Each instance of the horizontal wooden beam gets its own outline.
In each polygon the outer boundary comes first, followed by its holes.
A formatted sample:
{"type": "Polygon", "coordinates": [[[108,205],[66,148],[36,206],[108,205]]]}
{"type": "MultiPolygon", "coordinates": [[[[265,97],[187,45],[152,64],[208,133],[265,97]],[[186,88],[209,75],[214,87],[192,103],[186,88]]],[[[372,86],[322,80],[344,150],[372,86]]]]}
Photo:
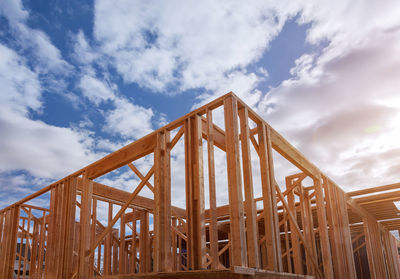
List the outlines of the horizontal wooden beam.
{"type": "Polygon", "coordinates": [[[110,154],[88,166],[86,168],[89,179],[94,179],[111,171],[114,170],[153,152],[154,150],[156,133],[154,132],[146,136],[133,142],[126,146],[110,154]]]}
{"type": "MultiPolygon", "coordinates": [[[[124,203],[128,200],[130,193],[126,191],[111,187],[97,182],[93,182],[93,195],[100,200],[107,201],[115,201],[120,203],[124,203]]],[[[153,212],[154,208],[154,200],[139,195],[136,196],[131,204],[134,206],[153,212]]],[[[177,215],[176,217],[182,218],[186,218],[186,211],[183,209],[172,205],[172,213],[177,215]]],[[[77,188],[78,192],[82,190],[82,179],[78,178],[77,188]]]]}
{"type": "Polygon", "coordinates": [[[400,191],[392,191],[394,192],[390,192],[373,195],[368,196],[364,197],[357,198],[353,198],[358,204],[363,205],[363,204],[378,203],[383,201],[387,201],[388,202],[400,200],[400,191]]]}
{"type": "Polygon", "coordinates": [[[321,172],[316,166],[309,161],[294,147],[285,139],[277,132],[271,128],[271,140],[273,149],[279,153],[285,158],[305,173],[312,178],[317,179],[321,172]]]}
{"type": "Polygon", "coordinates": [[[400,183],[396,183],[392,184],[382,186],[374,187],[373,187],[355,191],[347,192],[347,195],[352,196],[356,196],[370,194],[385,191],[391,190],[400,189],[400,183]]]}

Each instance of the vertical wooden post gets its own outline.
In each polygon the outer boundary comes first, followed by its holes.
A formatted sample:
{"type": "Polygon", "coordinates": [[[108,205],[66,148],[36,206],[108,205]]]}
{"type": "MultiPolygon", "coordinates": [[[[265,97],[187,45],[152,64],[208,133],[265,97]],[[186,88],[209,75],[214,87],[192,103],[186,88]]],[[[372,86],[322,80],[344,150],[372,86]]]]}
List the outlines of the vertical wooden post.
{"type": "Polygon", "coordinates": [[[99,272],[101,270],[101,266],[102,252],[102,244],[100,244],[99,246],[98,244],[97,251],[97,264],[96,268],[99,272]]]}
{"type": "MultiPolygon", "coordinates": [[[[177,235],[173,229],[172,231],[172,270],[175,271],[177,270],[177,235]]],[[[172,227],[175,229],[176,229],[177,219],[178,218],[174,217],[172,219],[172,227]]]]}
{"type": "Polygon", "coordinates": [[[351,238],[351,234],[349,224],[348,212],[346,199],[345,194],[337,185],[334,185],[335,189],[337,192],[337,201],[339,205],[338,207],[340,216],[339,222],[340,224],[340,229],[342,233],[343,249],[345,253],[345,260],[347,271],[348,278],[354,279],[357,278],[355,266],[353,248],[351,238]]]}
{"type": "MultiPolygon", "coordinates": [[[[93,201],[92,217],[91,232],[90,243],[91,241],[90,247],[93,247],[95,243],[96,235],[96,230],[97,210],[97,199],[95,198],[93,198],[92,203],[93,201]]],[[[94,253],[89,257],[89,265],[90,271],[89,278],[93,278],[94,276],[94,253]]]]}
{"type": "Polygon", "coordinates": [[[124,219],[125,213],[122,213],[120,220],[120,236],[119,241],[120,239],[119,248],[119,262],[118,260],[119,265],[118,274],[125,274],[125,221],[124,219]]]}
{"type": "MultiPolygon", "coordinates": [[[[300,240],[298,235],[294,228],[295,225],[290,222],[291,235],[291,239],[293,255],[294,270],[296,274],[304,274],[303,261],[302,253],[301,252],[300,240]]],[[[295,218],[297,218],[297,212],[294,195],[293,190],[287,194],[288,205],[290,210],[295,218]]],[[[290,177],[286,177],[286,187],[287,189],[291,188],[292,184],[293,183],[291,178],[290,177]]]]}
{"type": "Polygon", "coordinates": [[[171,185],[170,154],[170,136],[169,131],[165,130],[157,133],[157,138],[156,147],[154,153],[154,158],[155,170],[154,187],[155,191],[154,195],[155,199],[154,224],[155,240],[154,244],[155,250],[155,254],[154,265],[155,271],[172,271],[171,258],[171,185]]]}
{"type": "Polygon", "coordinates": [[[281,247],[281,243],[279,223],[277,204],[277,199],[276,186],[278,186],[275,180],[272,145],[271,136],[271,128],[265,124],[266,132],[266,144],[268,159],[268,169],[269,173],[270,185],[272,187],[271,192],[271,199],[272,209],[273,209],[272,213],[274,228],[275,233],[274,234],[276,246],[275,247],[275,252],[277,259],[277,270],[281,272],[283,269],[281,254],[282,256],[281,247]]]}
{"type": "Polygon", "coordinates": [[[0,261],[0,278],[13,278],[14,271],[14,267],[16,255],[18,230],[20,214],[20,206],[16,205],[8,209],[5,213],[4,228],[4,235],[3,237],[0,261]]]}
{"type": "MultiPolygon", "coordinates": [[[[117,241],[112,240],[112,273],[113,275],[117,275],[118,273],[118,245],[117,241]]],[[[116,229],[113,233],[115,232],[115,234],[114,236],[118,237],[118,229],[116,229]]]]}
{"type": "Polygon", "coordinates": [[[385,264],[387,268],[388,278],[399,278],[398,263],[398,255],[396,258],[392,253],[393,249],[392,240],[391,242],[393,235],[388,231],[385,230],[381,232],[385,258],[385,264]]]}
{"type": "Polygon", "coordinates": [[[63,196],[65,188],[65,180],[58,185],[56,189],[56,202],[57,212],[55,216],[55,234],[54,239],[55,243],[54,250],[54,264],[53,268],[55,271],[55,278],[59,278],[62,277],[63,259],[64,252],[65,236],[65,204],[65,200],[63,196]]]}
{"type": "Polygon", "coordinates": [[[232,96],[228,96],[224,101],[225,130],[226,150],[228,182],[230,217],[231,247],[232,249],[232,262],[234,266],[248,266],[247,256],[245,228],[243,204],[240,161],[239,146],[238,115],[237,101],[232,96]]]}
{"type": "MultiPolygon", "coordinates": [[[[26,272],[28,264],[30,265],[30,263],[28,260],[28,250],[30,246],[29,239],[30,241],[30,231],[32,215],[32,210],[33,209],[29,208],[28,212],[27,229],[25,234],[26,236],[25,244],[25,248],[23,257],[24,261],[22,278],[25,279],[26,275],[26,272]]],[[[31,254],[31,258],[32,260],[32,256],[31,254]]]]}
{"type": "Polygon", "coordinates": [[[256,205],[254,200],[253,187],[253,180],[251,156],[250,143],[249,136],[248,111],[246,107],[242,107],[244,108],[239,109],[240,125],[240,135],[242,154],[243,176],[244,189],[245,197],[245,202],[247,238],[247,249],[248,263],[249,267],[260,268],[260,262],[258,244],[258,235],[256,217],[256,205]]]}
{"type": "Polygon", "coordinates": [[[325,195],[326,213],[328,225],[328,231],[331,247],[332,263],[335,277],[343,277],[346,275],[343,275],[344,270],[340,264],[340,260],[341,248],[339,241],[340,241],[339,236],[337,233],[336,214],[337,214],[334,200],[331,187],[328,182],[327,178],[323,175],[323,187],[325,195]]]}
{"type": "Polygon", "coordinates": [[[369,217],[364,217],[363,222],[367,252],[369,266],[371,279],[386,278],[386,271],[384,258],[382,246],[381,237],[377,222],[369,217]]]}
{"type": "Polygon", "coordinates": [[[318,222],[318,227],[320,239],[322,258],[324,270],[324,274],[326,279],[334,278],[331,252],[329,240],[328,227],[326,216],[325,199],[324,201],[323,189],[321,183],[321,177],[314,179],[314,184],[316,201],[318,222]]]}
{"type": "Polygon", "coordinates": [[[261,256],[261,267],[264,269],[266,269],[268,265],[268,255],[267,250],[266,243],[267,242],[263,241],[260,246],[261,254],[260,252],[261,256]]]}
{"type": "MultiPolygon", "coordinates": [[[[178,263],[177,268],[178,266],[178,271],[182,270],[183,263],[182,262],[182,240],[179,236],[178,239],[178,247],[179,251],[178,256],[178,263]]],[[[180,226],[180,221],[179,224],[180,226]]]]}
{"type": "MultiPolygon", "coordinates": [[[[37,270],[37,259],[39,240],[39,223],[38,221],[34,219],[33,231],[32,238],[32,243],[31,260],[29,269],[29,273],[31,277],[31,278],[35,278],[37,270]]],[[[0,236],[1,234],[1,228],[0,230],[0,236]]]]}
{"type": "Polygon", "coordinates": [[[196,270],[204,268],[206,263],[205,226],[204,217],[205,213],[203,161],[201,115],[195,115],[189,119],[185,120],[185,163],[186,173],[185,177],[186,183],[186,204],[188,230],[188,267],[196,270]]]}
{"type": "Polygon", "coordinates": [[[89,262],[89,258],[86,254],[90,247],[90,228],[91,212],[92,202],[93,186],[93,182],[89,179],[87,177],[86,173],[85,173],[82,180],[81,208],[80,213],[80,239],[79,262],[79,270],[78,274],[80,279],[85,279],[89,278],[89,273],[90,269],[89,262]]]}
{"type": "Polygon", "coordinates": [[[57,269],[55,267],[55,250],[57,238],[57,233],[56,218],[58,210],[57,203],[58,205],[57,196],[57,189],[60,185],[56,185],[55,187],[51,189],[50,194],[50,209],[48,221],[48,230],[46,244],[45,264],[44,277],[47,279],[52,278],[56,278],[56,273],[57,269]]]}
{"type": "Polygon", "coordinates": [[[312,262],[312,257],[316,263],[318,260],[315,235],[314,232],[314,226],[312,217],[312,213],[310,200],[308,190],[301,185],[299,187],[300,194],[301,214],[303,225],[303,229],[306,241],[310,246],[311,254],[306,253],[307,275],[315,275],[316,271],[314,266],[312,262]]]}
{"type": "Polygon", "coordinates": [[[75,230],[76,200],[76,184],[77,182],[76,177],[70,177],[67,181],[65,192],[65,207],[66,205],[65,213],[66,211],[65,220],[65,241],[64,245],[63,266],[63,277],[70,278],[74,271],[73,260],[74,254],[75,230]]]}
{"type": "MultiPolygon", "coordinates": [[[[0,245],[1,243],[0,250],[0,277],[4,277],[6,276],[6,272],[5,270],[6,266],[7,244],[7,239],[9,235],[10,234],[5,233],[2,235],[0,235],[0,245]]],[[[0,214],[0,222],[2,225],[2,230],[5,232],[9,231],[9,222],[8,224],[9,218],[9,214],[10,210],[7,210],[0,214]]]]}
{"type": "Polygon", "coordinates": [[[218,243],[218,230],[217,225],[216,202],[216,196],[215,173],[214,150],[213,126],[212,113],[213,111],[207,110],[207,138],[208,160],[209,187],[210,217],[209,233],[210,239],[210,253],[212,261],[211,266],[212,269],[219,269],[218,243]]]}
{"type": "MultiPolygon", "coordinates": [[[[105,239],[104,252],[104,274],[106,275],[110,275],[111,273],[111,267],[112,241],[112,230],[108,233],[105,239]]],[[[108,225],[111,223],[113,215],[113,204],[110,202],[109,201],[108,208],[108,225]]]]}
{"type": "Polygon", "coordinates": [[[136,223],[137,217],[137,212],[134,208],[133,212],[135,212],[134,217],[132,221],[132,234],[131,253],[131,268],[130,273],[136,273],[136,256],[137,252],[136,237],[136,227],[137,221],[136,223]]]}
{"type": "Polygon", "coordinates": [[[7,246],[11,249],[8,251],[9,255],[7,258],[8,262],[7,263],[7,271],[8,276],[5,278],[11,278],[10,275],[14,273],[13,272],[16,254],[17,240],[18,229],[20,216],[20,207],[21,206],[17,205],[11,209],[11,229],[9,232],[11,236],[10,237],[8,241],[10,241],[9,246],[7,246]]]}
{"type": "Polygon", "coordinates": [[[21,264],[23,256],[22,258],[23,251],[22,253],[24,239],[26,234],[25,234],[23,230],[24,230],[25,226],[25,219],[23,219],[22,222],[22,230],[18,241],[18,235],[17,238],[17,248],[19,243],[19,250],[17,254],[18,256],[17,272],[18,274],[17,279],[20,279],[21,264]]]}
{"type": "Polygon", "coordinates": [[[46,230],[46,213],[44,210],[42,218],[42,222],[40,225],[40,236],[39,245],[38,264],[38,269],[37,273],[39,278],[43,277],[42,276],[42,274],[44,259],[44,254],[43,256],[44,250],[44,246],[46,230]]]}
{"type": "MultiPolygon", "coordinates": [[[[290,247],[289,242],[288,225],[288,221],[286,221],[284,222],[285,240],[286,253],[287,265],[287,272],[292,273],[292,265],[290,247]]],[[[284,219],[288,218],[287,217],[287,213],[285,211],[284,213],[284,219]]]]}
{"type": "Polygon", "coordinates": [[[398,249],[396,243],[397,240],[396,239],[390,232],[386,232],[389,243],[388,244],[388,259],[391,263],[392,269],[391,273],[393,278],[400,278],[399,262],[399,258],[398,249]]]}
{"type": "Polygon", "coordinates": [[[140,223],[140,243],[139,241],[140,248],[139,246],[140,252],[140,264],[139,271],[142,273],[146,273],[151,271],[150,262],[151,264],[151,251],[149,232],[149,214],[147,211],[143,211],[142,216],[140,223]]]}
{"type": "Polygon", "coordinates": [[[332,253],[334,256],[333,260],[334,274],[338,274],[340,278],[356,278],[353,251],[351,240],[347,208],[347,204],[344,197],[344,193],[336,185],[332,183],[326,178],[324,178],[324,185],[327,204],[329,207],[328,213],[329,225],[332,231],[331,236],[332,241],[331,243],[332,253]]]}
{"type": "Polygon", "coordinates": [[[265,230],[266,236],[266,243],[268,258],[268,263],[266,268],[269,270],[280,271],[282,270],[282,263],[280,250],[279,232],[278,221],[274,214],[277,213],[275,185],[273,179],[271,170],[273,166],[270,166],[272,154],[268,151],[271,148],[269,143],[270,141],[267,136],[268,132],[266,126],[262,123],[258,123],[259,150],[260,162],[261,177],[263,197],[265,230]]]}

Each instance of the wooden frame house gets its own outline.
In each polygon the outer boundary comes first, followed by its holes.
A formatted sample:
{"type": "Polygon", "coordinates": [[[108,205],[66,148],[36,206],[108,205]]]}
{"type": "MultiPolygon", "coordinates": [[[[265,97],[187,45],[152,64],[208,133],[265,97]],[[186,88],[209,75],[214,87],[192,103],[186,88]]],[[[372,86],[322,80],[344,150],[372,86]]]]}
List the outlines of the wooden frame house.
{"type": "Polygon", "coordinates": [[[396,184],[346,193],[307,159],[249,107],[232,93],[228,93],[132,143],[0,211],[0,278],[163,278],[352,278],[399,278],[399,240],[390,232],[400,230],[399,211],[393,202],[400,199],[400,184],[396,184]],[[184,155],[184,185],[180,185],[186,204],[182,208],[172,204],[171,154],[179,141],[184,155]],[[140,182],[129,192],[99,183],[97,179],[126,165],[140,182]],[[298,170],[285,177],[277,177],[274,158],[275,152],[298,170]],[[222,206],[216,202],[222,186],[215,170],[222,167],[226,174],[227,203],[222,206]],[[140,171],[135,161],[147,156],[153,156],[153,166],[145,172],[140,171]],[[223,154],[226,163],[215,165],[216,151],[223,154]],[[139,194],[146,187],[153,193],[153,198],[146,198],[139,194]],[[49,202],[38,207],[33,201],[41,197],[49,202]],[[224,122],[219,125],[213,119],[218,110],[224,122]],[[106,215],[106,223],[97,220],[101,214],[106,215]],[[107,204],[106,209],[100,212],[99,203],[107,204]],[[256,192],[255,185],[261,187],[256,192]]]}

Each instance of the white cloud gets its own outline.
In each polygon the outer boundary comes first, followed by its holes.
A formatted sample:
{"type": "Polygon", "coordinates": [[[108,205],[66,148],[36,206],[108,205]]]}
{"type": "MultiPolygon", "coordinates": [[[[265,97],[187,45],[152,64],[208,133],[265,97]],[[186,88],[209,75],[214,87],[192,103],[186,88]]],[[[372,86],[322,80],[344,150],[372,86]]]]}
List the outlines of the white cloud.
{"type": "Polygon", "coordinates": [[[29,15],[28,11],[24,10],[22,3],[18,0],[14,1],[8,1],[3,3],[0,7],[0,13],[7,17],[10,22],[14,23],[23,21],[27,19],[29,15]]]}
{"type": "Polygon", "coordinates": [[[10,107],[14,110],[22,114],[27,114],[28,108],[35,110],[38,110],[41,106],[41,87],[36,73],[32,72],[25,64],[22,58],[12,50],[3,45],[0,44],[0,82],[2,89],[1,88],[0,100],[1,106],[10,107]]]}
{"type": "Polygon", "coordinates": [[[384,3],[373,1],[312,1],[302,2],[301,18],[306,22],[312,22],[312,27],[308,33],[308,40],[315,43],[322,40],[327,40],[331,41],[335,44],[339,44],[349,46],[356,45],[372,32],[378,30],[382,30],[396,26],[399,26],[400,6],[399,1],[393,0],[389,0],[384,3]]]}
{"type": "Polygon", "coordinates": [[[80,89],[81,88],[83,95],[96,105],[98,105],[102,102],[109,100],[113,100],[115,97],[113,91],[112,92],[113,89],[103,82],[89,75],[86,74],[81,77],[79,84],[80,89]]]}
{"type": "Polygon", "coordinates": [[[5,108],[1,108],[0,125],[0,130],[2,135],[0,139],[0,150],[2,150],[2,155],[0,158],[0,171],[22,170],[26,170],[34,176],[53,178],[60,178],[86,165],[95,160],[97,156],[90,151],[91,140],[83,133],[78,132],[68,128],[63,128],[50,125],[40,121],[31,120],[5,108]]]}
{"type": "Polygon", "coordinates": [[[85,36],[82,30],[80,30],[74,37],[73,35],[74,46],[73,55],[76,60],[83,64],[89,64],[93,62],[97,59],[99,58],[99,54],[95,51],[93,49],[90,45],[85,36]]]}
{"type": "Polygon", "coordinates": [[[29,119],[29,109],[38,112],[42,109],[41,94],[41,88],[37,74],[31,71],[20,56],[12,50],[0,44],[0,83],[2,87],[0,98],[1,103],[0,110],[0,148],[1,152],[0,161],[0,172],[6,172],[14,170],[27,170],[30,174],[40,177],[61,177],[83,166],[96,158],[96,155],[90,152],[90,138],[87,134],[68,128],[62,128],[50,125],[43,122],[29,119]]]}
{"type": "Polygon", "coordinates": [[[104,128],[103,126],[104,131],[111,133],[116,133],[124,138],[128,138],[137,139],[151,132],[152,130],[152,125],[151,120],[154,114],[152,110],[141,107],[132,103],[128,100],[122,97],[120,97],[114,101],[115,105],[115,109],[111,110],[106,113],[106,122],[104,128]]]}
{"type": "Polygon", "coordinates": [[[102,150],[104,150],[108,152],[113,152],[121,148],[130,143],[131,142],[120,142],[112,141],[108,139],[102,138],[98,139],[96,139],[96,148],[102,150]]]}
{"type": "Polygon", "coordinates": [[[180,90],[202,87],[215,91],[216,81],[228,80],[232,71],[238,71],[245,75],[245,68],[260,57],[270,42],[280,31],[287,17],[294,14],[295,8],[285,4],[285,12],[278,13],[276,7],[265,1],[253,2],[251,6],[244,2],[214,1],[159,2],[157,3],[121,1],[117,4],[111,1],[97,1],[95,8],[95,37],[100,45],[101,51],[112,58],[117,69],[127,82],[135,82],[142,86],[158,91],[164,91],[173,86],[179,86],[180,90]]]}
{"type": "Polygon", "coordinates": [[[36,59],[35,63],[36,67],[35,71],[40,72],[45,74],[50,73],[57,74],[61,74],[72,70],[72,66],[63,59],[59,50],[51,42],[48,36],[40,30],[31,28],[27,26],[26,22],[29,16],[29,12],[24,9],[20,0],[16,0],[14,1],[4,1],[0,7],[0,15],[3,15],[7,19],[14,34],[17,44],[25,51],[29,51],[36,59]]]}
{"type": "Polygon", "coordinates": [[[390,154],[399,152],[396,140],[400,135],[400,130],[397,124],[400,118],[400,100],[398,92],[400,91],[400,60],[398,54],[400,50],[400,29],[380,29],[367,26],[372,31],[355,45],[348,49],[348,44],[343,45],[337,44],[329,46],[320,56],[312,59],[307,55],[300,58],[292,70],[294,78],[286,81],[269,92],[258,107],[259,112],[278,130],[282,133],[324,171],[348,189],[355,186],[372,186],[397,181],[399,166],[390,154]]]}

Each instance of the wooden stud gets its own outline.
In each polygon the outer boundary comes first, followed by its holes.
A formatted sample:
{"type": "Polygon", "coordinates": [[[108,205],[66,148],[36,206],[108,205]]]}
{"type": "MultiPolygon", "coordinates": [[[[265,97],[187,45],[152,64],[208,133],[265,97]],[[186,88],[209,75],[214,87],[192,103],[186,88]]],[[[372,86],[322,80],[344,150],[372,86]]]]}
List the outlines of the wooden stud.
{"type": "MultiPolygon", "coordinates": [[[[291,222],[290,226],[291,232],[290,237],[291,235],[291,240],[293,256],[294,270],[296,274],[304,274],[303,261],[302,255],[301,253],[299,235],[295,233],[293,233],[294,229],[293,228],[294,226],[291,222]]],[[[295,203],[294,195],[293,190],[288,193],[287,192],[287,197],[288,201],[287,201],[291,214],[292,214],[297,217],[297,211],[295,203]]],[[[291,188],[292,183],[291,179],[287,177],[286,180],[286,185],[287,189],[291,188]]]]}
{"type": "Polygon", "coordinates": [[[267,132],[266,127],[263,123],[258,123],[258,136],[260,159],[260,164],[262,188],[264,211],[264,221],[266,236],[266,245],[268,257],[267,265],[265,269],[277,271],[282,269],[281,253],[278,253],[280,242],[277,242],[277,237],[280,233],[276,230],[278,225],[274,216],[274,211],[276,211],[276,200],[272,199],[275,194],[274,186],[271,182],[269,160],[267,132]]]}
{"type": "Polygon", "coordinates": [[[186,183],[186,206],[188,222],[188,267],[192,269],[200,269],[204,268],[206,264],[205,225],[204,219],[205,211],[203,165],[202,132],[202,127],[201,116],[195,115],[185,121],[185,167],[186,173],[185,177],[186,183]]]}
{"type": "MultiPolygon", "coordinates": [[[[130,273],[136,273],[136,258],[137,250],[136,239],[137,241],[136,234],[136,223],[137,225],[136,219],[136,215],[135,217],[132,221],[132,231],[131,250],[131,268],[130,273]]],[[[133,210],[134,213],[136,213],[136,210],[133,210]]]]}
{"type": "Polygon", "coordinates": [[[120,220],[120,228],[119,247],[119,258],[118,263],[119,265],[118,274],[124,274],[126,273],[125,268],[125,262],[126,264],[125,257],[125,225],[126,227],[124,220],[124,212],[122,212],[120,220]]]}
{"type": "Polygon", "coordinates": [[[237,101],[232,97],[227,97],[224,101],[224,110],[226,133],[226,156],[227,162],[228,184],[230,215],[232,262],[233,266],[248,266],[247,256],[245,228],[243,204],[240,163],[239,144],[238,117],[237,101]]]}
{"type": "Polygon", "coordinates": [[[378,228],[378,225],[375,220],[370,218],[366,217],[363,220],[364,229],[367,251],[370,273],[371,279],[386,278],[386,274],[384,258],[381,239],[380,232],[378,228]]]}
{"type": "Polygon", "coordinates": [[[150,267],[151,261],[150,243],[149,228],[149,213],[145,211],[143,211],[142,216],[140,223],[140,243],[139,241],[140,248],[139,246],[140,252],[140,265],[139,269],[141,273],[146,273],[151,271],[151,265],[150,267]]]}
{"type": "MultiPolygon", "coordinates": [[[[91,242],[90,246],[93,247],[95,240],[96,236],[96,232],[97,208],[97,199],[95,198],[93,198],[92,203],[92,214],[90,232],[91,236],[90,237],[90,242],[91,242]]],[[[93,278],[94,276],[94,271],[95,267],[94,262],[95,264],[94,254],[92,254],[89,258],[89,270],[90,268],[89,278],[93,278]]]]}
{"type": "Polygon", "coordinates": [[[248,263],[249,267],[260,268],[260,261],[258,247],[258,235],[256,217],[256,207],[254,199],[253,188],[253,180],[251,156],[249,136],[250,136],[248,120],[248,111],[246,107],[242,107],[244,108],[239,109],[240,125],[240,135],[242,155],[243,176],[245,199],[246,225],[247,233],[246,232],[247,240],[247,249],[248,263]]]}
{"type": "Polygon", "coordinates": [[[172,271],[171,256],[172,258],[171,249],[171,182],[170,159],[170,135],[168,130],[157,134],[156,148],[154,154],[155,173],[154,184],[155,190],[154,195],[155,201],[154,224],[154,243],[155,247],[154,268],[155,271],[172,271]]]}
{"type": "Polygon", "coordinates": [[[92,200],[93,185],[91,180],[85,174],[83,178],[84,185],[81,198],[80,223],[80,238],[79,261],[79,269],[78,273],[80,279],[85,279],[89,278],[89,273],[90,269],[89,262],[89,254],[88,254],[90,247],[90,227],[92,200]]]}
{"type": "Polygon", "coordinates": [[[207,122],[208,126],[207,133],[207,139],[208,161],[208,166],[209,188],[210,217],[209,233],[210,239],[210,243],[211,267],[213,269],[219,269],[218,242],[218,230],[217,226],[216,203],[216,196],[215,173],[214,150],[213,123],[212,116],[212,111],[207,110],[207,122]]]}
{"type": "Polygon", "coordinates": [[[46,237],[46,217],[47,219],[45,210],[42,214],[43,214],[42,218],[42,222],[40,226],[40,236],[39,245],[38,264],[38,270],[37,275],[38,273],[39,279],[42,275],[43,270],[44,254],[44,245],[46,237]]]}
{"type": "MultiPolygon", "coordinates": [[[[110,275],[111,273],[112,267],[111,269],[112,260],[111,262],[112,248],[112,231],[110,231],[107,235],[105,240],[104,251],[104,274],[106,275],[110,275]]],[[[113,215],[113,207],[112,203],[108,203],[108,226],[111,224],[113,215]]]]}
{"type": "MultiPolygon", "coordinates": [[[[30,248],[30,244],[29,242],[30,238],[29,234],[30,234],[31,221],[32,217],[32,211],[33,210],[29,209],[28,214],[27,226],[27,230],[25,234],[26,235],[25,242],[25,247],[24,254],[23,259],[24,257],[24,262],[23,269],[22,278],[25,279],[26,276],[27,266],[31,264],[30,263],[28,259],[28,249],[30,248]]],[[[20,252],[22,248],[20,246],[20,252]]],[[[22,247],[22,242],[21,245],[22,247]]],[[[31,256],[32,258],[32,255],[31,256]]]]}
{"type": "Polygon", "coordinates": [[[326,279],[334,278],[331,252],[329,240],[328,230],[328,226],[326,214],[326,210],[324,198],[323,193],[323,189],[321,183],[321,177],[317,178],[319,179],[314,179],[314,183],[316,200],[317,208],[318,224],[319,234],[321,246],[322,257],[324,269],[324,274],[326,279]]]}

